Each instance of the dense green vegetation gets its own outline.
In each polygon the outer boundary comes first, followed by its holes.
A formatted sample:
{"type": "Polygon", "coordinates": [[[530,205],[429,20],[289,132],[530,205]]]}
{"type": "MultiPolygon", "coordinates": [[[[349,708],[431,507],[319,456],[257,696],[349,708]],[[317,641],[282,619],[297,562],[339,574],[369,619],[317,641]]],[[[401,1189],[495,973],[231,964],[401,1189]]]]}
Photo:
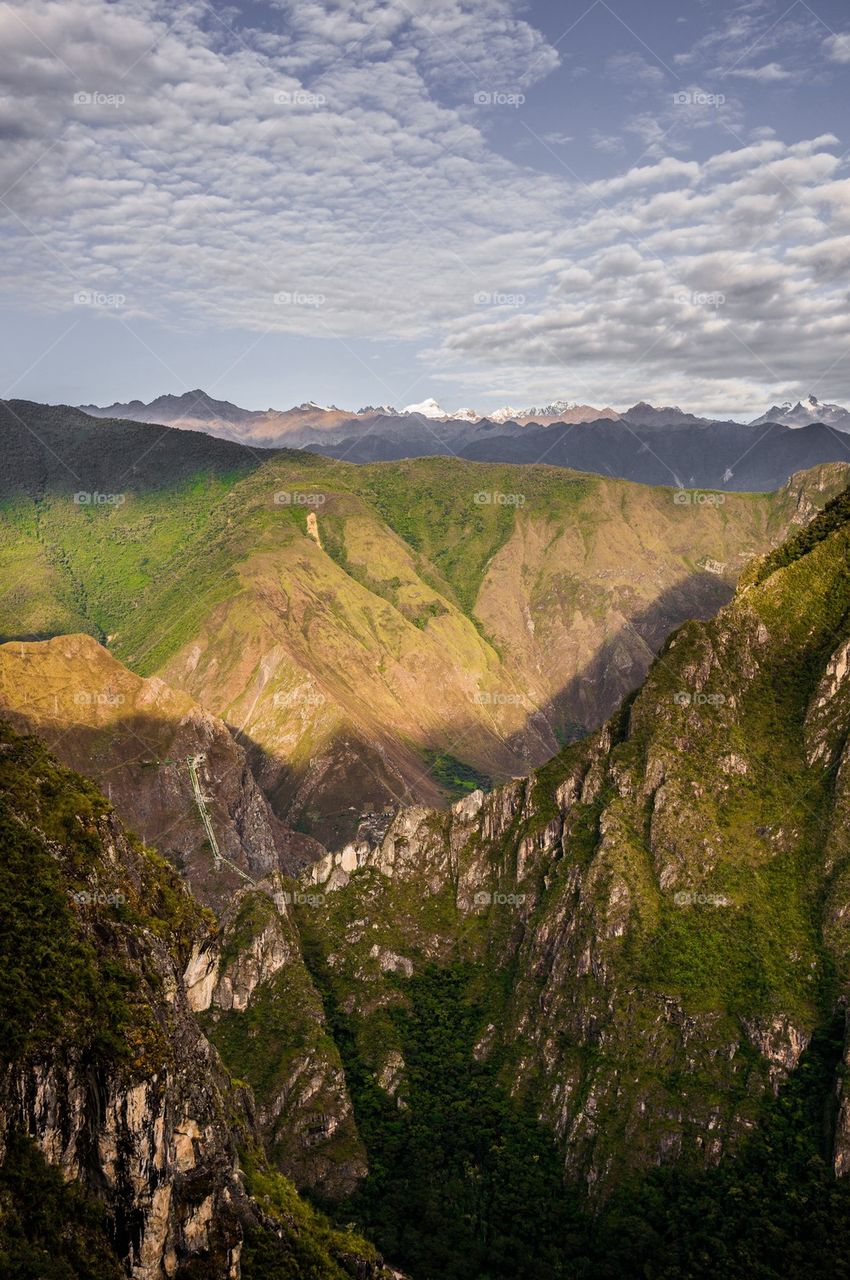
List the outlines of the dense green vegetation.
{"type": "Polygon", "coordinates": [[[481,1010],[472,994],[474,972],[460,964],[447,969],[431,965],[405,985],[407,1001],[389,1014],[399,1033],[407,1071],[401,1106],[386,1096],[360,1064],[351,1027],[329,992],[329,1017],[345,1061],[359,1127],[369,1152],[371,1173],[363,1189],[346,1207],[365,1234],[376,1241],[386,1256],[421,1280],[490,1280],[568,1276],[577,1238],[576,1200],[563,1191],[560,1162],[550,1136],[510,1098],[500,1083],[494,1061],[477,1062],[473,1047],[481,1028],[481,1010]]]}
{"type": "Polygon", "coordinates": [[[11,1133],[7,1147],[5,1159],[0,1168],[0,1274],[6,1280],[120,1280],[124,1273],[108,1241],[106,1216],[101,1206],[87,1198],[75,1183],[66,1183],[58,1169],[49,1166],[33,1142],[20,1134],[11,1133]]]}
{"type": "Polygon", "coordinates": [[[478,789],[490,789],[494,781],[485,774],[466,764],[450,753],[428,751],[424,753],[428,770],[453,799],[478,789]]]}
{"type": "Polygon", "coordinates": [[[764,581],[774,572],[800,559],[832,533],[845,525],[850,517],[850,487],[827,503],[823,510],[806,526],[788,538],[776,549],[755,563],[751,570],[742,577],[742,585],[754,586],[764,581]]]}
{"type": "Polygon", "coordinates": [[[766,1103],[757,1130],[736,1155],[707,1171],[684,1164],[636,1178],[599,1209],[588,1207],[581,1191],[564,1186],[562,1165],[549,1136],[501,1085],[496,1062],[478,1062],[473,1048],[482,1031],[481,975],[465,964],[429,966],[404,986],[405,1001],[389,1014],[401,1038],[406,1069],[400,1104],[385,1095],[361,1062],[352,1025],[326,985],[327,1010],[345,1061],[360,1130],[369,1151],[371,1173],[361,1192],[342,1209],[392,1260],[419,1280],[499,1280],[517,1277],[587,1280],[687,1280],[691,1277],[776,1280],[788,1274],[814,1278],[828,1273],[850,1277],[850,1264],[840,1248],[850,1229],[850,1184],[834,1179],[830,1158],[835,1076],[842,1050],[842,1023],[820,1032],[777,1099],[766,1103]]]}
{"type": "Polygon", "coordinates": [[[100,849],[96,824],[107,804],[91,784],[54,764],[36,739],[19,739],[0,721],[0,791],[7,799],[0,809],[0,956],[0,1022],[3,1032],[0,1055],[6,1062],[18,1060],[27,1052],[49,1046],[60,1032],[69,1031],[90,1043],[96,1053],[110,1056],[127,1052],[124,1033],[132,1020],[128,997],[133,980],[117,961],[98,955],[80,929],[66,877],[47,841],[61,841],[71,879],[84,891],[86,874],[100,849]]]}
{"type": "Polygon", "coordinates": [[[104,851],[118,831],[110,826],[110,804],[90,781],[59,765],[37,738],[19,736],[0,720],[0,956],[0,1020],[4,1028],[0,1057],[9,1062],[51,1045],[60,1033],[83,1045],[102,1060],[122,1059],[137,1070],[151,1064],[163,1051],[162,1032],[153,1019],[137,970],[116,941],[132,926],[145,929],[165,940],[185,962],[192,933],[211,918],[188,894],[174,871],[161,857],[130,835],[121,835],[131,867],[114,865],[104,851]]]}
{"type": "MultiPolygon", "coordinates": [[[[293,1066],[311,1052],[333,1054],[334,1047],[317,1015],[316,998],[304,969],[295,962],[283,967],[271,980],[260,987],[246,1010],[225,1012],[217,1016],[203,1015],[201,1019],[205,1032],[218,1049],[225,1063],[235,1076],[249,1084],[260,1104],[270,1105],[291,1082],[293,1066]]],[[[283,1124],[279,1138],[288,1151],[292,1138],[283,1124]]],[[[312,1104],[315,1109],[322,1109],[321,1094],[312,1104]]],[[[269,1154],[275,1159],[280,1153],[272,1149],[269,1154]]]]}
{"type": "Polygon", "coordinates": [[[850,1231],[850,1183],[835,1178],[830,1165],[830,1138],[833,1115],[835,1071],[841,1059],[843,1019],[817,1036],[779,1096],[767,1105],[758,1128],[737,1158],[727,1158],[715,1169],[704,1173],[669,1167],[651,1174],[640,1183],[621,1190],[588,1228],[586,1265],[577,1274],[598,1280],[645,1277],[649,1280],[753,1280],[775,1280],[788,1276],[816,1279],[826,1275],[850,1277],[850,1262],[845,1245],[850,1231]]]}
{"type": "Polygon", "coordinates": [[[299,1197],[292,1183],[282,1175],[268,1168],[265,1162],[254,1155],[245,1157],[244,1164],[247,1186],[268,1218],[264,1221],[247,1227],[242,1258],[242,1280],[350,1280],[350,1276],[361,1274],[365,1264],[379,1262],[377,1251],[352,1230],[334,1227],[326,1217],[299,1197]]]}
{"type": "Polygon", "coordinates": [[[699,627],[689,623],[677,637],[672,663],[663,653],[642,693],[632,740],[620,750],[622,760],[664,742],[665,717],[673,716],[674,732],[688,734],[690,750],[679,760],[679,804],[688,824],[680,839],[715,842],[720,848],[710,880],[699,885],[703,893],[719,895],[724,905],[694,904],[682,911],[669,896],[658,899],[658,915],[636,958],[635,975],[640,982],[682,992],[695,1007],[716,1007],[719,1001],[732,1013],[757,1018],[781,1007],[810,1022],[824,1016],[834,1001],[833,964],[823,942],[823,847],[830,826],[834,774],[809,761],[802,726],[830,656],[850,631],[850,498],[844,494],[776,554],[775,570],[762,572],[740,598],[740,614],[699,627]],[[704,661],[708,653],[719,654],[707,692],[719,696],[719,706],[644,715],[643,706],[670,707],[682,682],[676,673],[704,661]],[[741,624],[751,607],[764,629],[758,669],[742,686],[739,675],[750,660],[752,629],[741,624]],[[722,759],[743,761],[733,787],[717,766],[722,759]],[[793,841],[783,840],[782,832],[794,831],[793,841]]]}

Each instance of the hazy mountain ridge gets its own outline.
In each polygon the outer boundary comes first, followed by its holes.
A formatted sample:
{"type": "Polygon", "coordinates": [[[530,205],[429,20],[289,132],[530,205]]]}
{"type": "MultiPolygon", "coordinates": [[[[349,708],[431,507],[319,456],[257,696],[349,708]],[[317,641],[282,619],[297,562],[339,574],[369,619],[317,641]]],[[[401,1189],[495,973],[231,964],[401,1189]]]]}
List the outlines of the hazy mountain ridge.
{"type": "MultiPolygon", "coordinates": [[[[518,407],[510,405],[483,411],[468,407],[448,411],[433,396],[398,409],[391,405],[368,406],[352,411],[311,401],[286,409],[246,410],[228,401],[218,400],[199,388],[179,395],[165,394],[147,403],[137,400],[105,406],[90,404],[78,407],[92,416],[151,422],[191,428],[243,432],[231,438],[266,438],[280,444],[293,443],[300,429],[320,437],[340,426],[374,428],[378,418],[391,419],[395,429],[401,429],[404,419],[424,420],[430,425],[454,423],[462,440],[464,427],[467,431],[479,423],[500,425],[549,425],[621,420],[637,425],[671,425],[704,424],[721,420],[688,412],[676,406],[655,406],[643,400],[621,411],[564,399],[537,406],[518,407]]],[[[813,394],[804,401],[775,405],[747,424],[754,427],[773,422],[781,425],[800,426],[818,422],[850,430],[850,411],[839,405],[820,402],[813,394]]],[[[723,419],[747,425],[746,414],[734,419],[723,419]]]]}

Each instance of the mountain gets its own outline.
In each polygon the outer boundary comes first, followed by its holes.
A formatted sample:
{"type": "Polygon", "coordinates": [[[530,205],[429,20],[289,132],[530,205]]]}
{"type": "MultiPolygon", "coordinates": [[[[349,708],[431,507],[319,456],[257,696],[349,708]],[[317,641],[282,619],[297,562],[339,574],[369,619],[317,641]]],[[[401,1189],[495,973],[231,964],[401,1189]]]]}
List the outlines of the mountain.
{"type": "MultiPolygon", "coordinates": [[[[672,427],[718,425],[714,420],[690,414],[675,406],[667,406],[657,407],[645,402],[638,402],[619,416],[620,420],[636,426],[672,427]]],[[[721,425],[737,425],[733,423],[725,423],[721,425]]]]}
{"type": "Polygon", "coordinates": [[[440,405],[434,398],[429,398],[422,402],[406,406],[402,411],[403,414],[416,414],[429,419],[447,420],[450,416],[440,405]]]}
{"type": "Polygon", "coordinates": [[[0,436],[5,450],[0,475],[0,501],[25,493],[33,500],[48,492],[78,493],[81,505],[116,505],[123,484],[139,493],[172,482],[178,489],[191,477],[203,472],[213,483],[252,470],[261,460],[250,449],[196,431],[173,432],[127,420],[101,420],[69,406],[49,406],[14,400],[0,402],[0,436]]]}
{"type": "MultiPolygon", "coordinates": [[[[191,698],[156,679],[141,680],[87,635],[70,635],[43,642],[0,645],[0,716],[18,730],[37,733],[64,763],[96,781],[123,824],[158,850],[176,868],[199,902],[217,912],[226,941],[243,927],[246,913],[261,914],[265,924],[262,947],[224,967],[210,994],[210,1006],[225,1021],[230,1010],[247,1008],[261,974],[270,983],[285,961],[290,1019],[304,1023],[285,1067],[254,1081],[258,1128],[279,1167],[301,1187],[328,1196],[350,1191],[365,1170],[337,1052],[326,1035],[311,1035],[303,1028],[322,1025],[321,1002],[305,968],[290,925],[267,906],[280,896],[281,876],[321,857],[326,851],[314,841],[289,830],[274,816],[249,767],[246,752],[222,722],[201,709],[191,698]],[[333,1108],[337,1120],[332,1133],[305,1137],[323,1107],[333,1108]],[[208,837],[207,821],[217,844],[215,852],[208,837]]],[[[194,977],[200,991],[206,981],[206,960],[194,977]]]]}
{"type": "Polygon", "coordinates": [[[15,460],[16,486],[1,509],[0,554],[8,587],[0,607],[0,637],[27,642],[80,631],[93,636],[138,677],[158,677],[233,730],[279,821],[337,848],[374,816],[405,803],[438,805],[478,785],[528,773],[570,739],[594,729],[641,680],[670,631],[688,617],[709,617],[728,600],[743,566],[817,511],[846,481],[846,468],[834,465],[797,478],[772,495],[682,494],[544,467],[518,469],[437,458],[366,469],[291,451],[268,456],[199,434],[128,423],[114,425],[19,402],[0,420],[5,456],[15,460]],[[114,502],[74,502],[78,484],[114,502]]]}
{"type": "Polygon", "coordinates": [[[780,406],[773,406],[764,414],[753,421],[751,425],[758,426],[770,423],[778,423],[793,427],[802,427],[814,423],[820,423],[844,431],[850,431],[850,411],[840,405],[820,403],[814,395],[810,395],[804,402],[800,401],[795,404],[786,402],[780,406]]]}
{"type": "Polygon", "coordinates": [[[101,409],[87,407],[95,417],[128,418],[201,431],[258,448],[298,447],[359,464],[418,457],[457,456],[482,462],[545,463],[648,483],[765,491],[780,487],[795,471],[850,457],[847,443],[830,429],[841,425],[841,408],[828,405],[830,423],[816,422],[812,413],[784,427],[783,409],[769,413],[750,425],[702,418],[679,409],[638,403],[622,413],[562,402],[527,412],[504,409],[488,419],[469,409],[450,415],[432,398],[399,413],[387,406],[353,413],[309,402],[289,410],[248,411],[210,398],[200,391],[180,397],[165,396],[144,406],[138,402],[101,409]]]}
{"type": "MultiPolygon", "coordinates": [[[[104,407],[93,405],[82,406],[82,411],[95,418],[118,419],[160,424],[190,430],[205,431],[225,439],[268,447],[281,444],[300,443],[308,439],[319,438],[342,423],[356,421],[358,416],[330,406],[307,402],[287,410],[270,409],[262,411],[246,410],[226,401],[215,400],[201,389],[177,396],[163,395],[146,404],[139,401],[119,403],[104,407]]],[[[376,410],[374,414],[381,415],[385,410],[376,410]]]]}
{"type": "Polygon", "coordinates": [[[102,408],[95,405],[79,406],[83,411],[93,416],[113,418],[124,418],[139,421],[191,424],[197,422],[234,424],[239,425],[251,418],[252,413],[226,401],[215,400],[199,388],[178,396],[167,394],[158,397],[146,405],[138,399],[127,403],[118,403],[102,408]]]}
{"type": "MultiPolygon", "coordinates": [[[[158,857],[128,836],[94,787],[57,766],[35,740],[0,731],[0,817],[6,828],[1,901],[6,1072],[0,1097],[4,1201],[0,1245],[37,1275],[47,1229],[51,1255],[134,1265],[138,1277],[214,1275],[390,1278],[377,1250],[389,1251],[415,1277],[518,1276],[711,1275],[749,1276],[754,1255],[764,1276],[820,1275],[850,1225],[850,1109],[846,1092],[850,966],[847,853],[850,611],[850,500],[845,492],[788,541],[749,565],[734,600],[713,620],[687,623],[671,638],[640,689],[595,735],[564,749],[533,776],[463,798],[448,811],[401,810],[389,825],[303,871],[300,888],[243,889],[218,921],[208,918],[158,857]],[[378,1248],[314,1215],[280,1172],[294,1152],[261,1118],[299,1054],[309,1082],[315,1026],[339,1053],[359,1137],[366,1150],[360,1177],[331,1212],[371,1235],[378,1248]],[[28,1206],[48,1196],[52,1218],[34,1224],[28,1206]],[[305,972],[322,1002],[304,1004],[305,972]]],[[[307,1091],[300,1094],[301,1153],[346,1119],[342,1094],[310,1112],[307,1091]]]]}
{"type": "Polygon", "coordinates": [[[533,407],[518,409],[511,406],[506,406],[486,415],[491,422],[501,424],[512,421],[524,425],[531,423],[546,425],[555,422],[573,423],[595,421],[602,419],[615,420],[621,416],[610,407],[598,409],[588,405],[564,400],[559,400],[539,408],[533,407]]]}
{"type": "Polygon", "coordinates": [[[817,423],[801,429],[774,424],[767,427],[696,419],[677,410],[658,410],[636,406],[620,418],[589,423],[541,425],[480,421],[465,432],[458,432],[456,424],[433,421],[421,430],[411,429],[412,419],[404,419],[408,431],[395,431],[393,420],[376,421],[369,430],[351,434],[346,424],[340,428],[341,440],[307,441],[310,451],[358,464],[440,455],[482,462],[532,465],[538,462],[655,485],[675,485],[735,491],[768,491],[783,485],[791,474],[827,462],[850,459],[848,443],[828,427],[817,423]]]}
{"type": "Polygon", "coordinates": [[[219,909],[248,880],[260,880],[276,871],[291,872],[320,855],[321,846],[291,831],[276,819],[251,773],[244,749],[221,721],[202,709],[192,698],[155,678],[143,679],[127,669],[89,635],[77,634],[36,642],[0,644],[0,715],[21,732],[37,733],[60,760],[96,781],[127,825],[172,861],[200,900],[219,909]],[[205,805],[224,861],[215,877],[209,877],[210,849],[187,764],[194,758],[201,790],[208,791],[212,777],[217,782],[205,805]]]}
{"type": "MultiPolygon", "coordinates": [[[[39,741],[0,724],[0,1019],[0,1270],[11,1276],[265,1280],[401,1280],[384,1255],[418,1280],[691,1276],[822,1276],[850,1228],[850,853],[850,493],[846,466],[826,466],[771,495],[682,494],[542,468],[514,471],[436,459],[361,469],[289,452],[236,468],[231,444],[133,423],[120,435],[17,402],[0,423],[23,476],[0,506],[4,571],[14,569],[9,619],[40,572],[65,585],[49,606],[110,628],[110,652],[79,634],[0,647],[1,698],[72,760],[114,785],[114,808],[94,784],[60,766],[39,741]],[[388,689],[437,712],[451,663],[477,653],[463,618],[513,677],[526,673],[518,631],[490,635],[495,620],[517,616],[540,670],[575,629],[599,623],[600,589],[626,611],[630,589],[655,602],[667,571],[679,588],[686,561],[721,543],[729,562],[706,558],[697,574],[720,584],[713,605],[660,641],[637,686],[598,728],[491,790],[460,770],[466,793],[451,806],[417,803],[363,816],[351,841],[318,850],[295,878],[283,873],[277,847],[249,848],[276,824],[259,800],[257,826],[238,828],[239,788],[250,799],[267,763],[242,707],[309,715],[315,686],[287,685],[282,667],[317,657],[364,717],[388,689]],[[212,822],[255,880],[233,886],[197,835],[195,790],[134,775],[133,731],[141,753],[207,748],[202,785],[212,822]],[[165,860],[123,826],[125,811],[144,823],[161,802],[191,855],[192,893],[165,860]],[[74,503],[67,458],[83,466],[87,447],[114,503],[74,503]],[[137,665],[181,669],[203,698],[120,663],[131,642],[137,665]],[[158,439],[160,453],[120,492],[113,476],[158,439]],[[419,619],[404,682],[392,684],[409,635],[394,617],[419,619]],[[231,744],[207,699],[226,701],[231,744]],[[328,1218],[310,1207],[298,1187],[327,1206],[328,1218]],[[436,671],[432,638],[450,659],[436,671]]],[[[509,703],[502,676],[482,703],[495,718],[509,703]]],[[[384,751],[408,732],[389,719],[384,751]]],[[[620,666],[611,653],[591,679],[620,666]]],[[[155,813],[159,842],[175,840],[155,813]]]]}
{"type": "MultiPolygon", "coordinates": [[[[850,458],[850,449],[843,438],[819,423],[800,429],[774,425],[764,428],[719,422],[655,423],[637,406],[639,417],[572,426],[524,427],[521,435],[481,437],[458,450],[460,456],[471,460],[528,465],[542,460],[551,465],[630,479],[646,484],[664,484],[698,488],[765,492],[781,486],[791,474],[827,462],[835,462],[850,458]]],[[[359,460],[356,447],[345,450],[350,461],[359,460]]],[[[333,448],[321,450],[332,455],[333,448]]]]}
{"type": "Polygon", "coordinates": [[[588,421],[619,416],[610,407],[601,410],[567,401],[558,401],[540,409],[514,409],[506,407],[489,415],[483,415],[473,408],[462,408],[448,412],[433,398],[407,406],[400,411],[389,405],[365,406],[354,412],[341,410],[334,406],[323,406],[311,401],[287,410],[254,411],[243,409],[229,402],[216,400],[200,389],[177,396],[162,395],[147,403],[138,400],[101,407],[93,404],[80,406],[83,411],[95,417],[120,418],[202,430],[210,430],[231,439],[278,441],[280,436],[311,428],[318,432],[327,431],[344,422],[354,427],[359,419],[369,423],[376,417],[401,418],[415,414],[432,421],[475,424],[485,417],[496,423],[519,422],[588,421]]]}
{"type": "MultiPolygon", "coordinates": [[[[4,855],[0,872],[0,1012],[4,1028],[0,1093],[0,1266],[5,1277],[95,1277],[99,1280],[217,1277],[257,1280],[308,1274],[319,1280],[341,1280],[355,1273],[371,1280],[392,1280],[376,1251],[348,1230],[337,1230],[315,1212],[268,1159],[250,1085],[231,1076],[201,1024],[217,1000],[244,990],[252,959],[254,980],[298,955],[298,936],[281,887],[260,896],[267,916],[255,939],[278,937],[279,949],[242,949],[238,936],[252,895],[238,894],[233,922],[219,922],[192,897],[166,863],[125,829],[92,783],[58,765],[35,738],[19,736],[0,724],[0,814],[4,855]]],[[[297,1006],[290,996],[287,1019],[304,1052],[312,1029],[325,1025],[320,1004],[297,1006]]],[[[300,1123],[295,1145],[307,1152],[323,1120],[304,1091],[293,1117],[300,1123]]]]}
{"type": "MultiPolygon", "coordinates": [[[[850,1209],[850,1099],[847,1094],[850,872],[845,830],[850,802],[850,495],[845,492],[783,546],[748,567],[734,600],[711,621],[687,623],[671,637],[640,690],[596,735],[567,748],[531,778],[461,800],[447,813],[405,810],[379,839],[361,841],[304,873],[323,909],[301,911],[330,1006],[347,1009],[345,1062],[351,1079],[379,1081],[390,1105],[366,1142],[390,1157],[366,1183],[359,1202],[378,1239],[393,1239],[400,1262],[435,1275],[436,1253],[414,1224],[440,1220],[441,1275],[461,1276],[469,1247],[468,1209],[480,1180],[499,1176],[484,1152],[507,1096],[555,1135],[566,1184],[585,1188],[600,1215],[585,1269],[564,1257],[540,1275],[717,1275],[718,1249],[724,1253],[723,1274],[745,1277],[758,1254],[761,1275],[781,1276],[789,1259],[814,1278],[814,1254],[832,1249],[850,1209]]],[[[531,1259],[548,1237],[544,1222],[528,1238],[531,1259]]],[[[490,1274],[485,1250],[478,1274],[490,1274]]]]}

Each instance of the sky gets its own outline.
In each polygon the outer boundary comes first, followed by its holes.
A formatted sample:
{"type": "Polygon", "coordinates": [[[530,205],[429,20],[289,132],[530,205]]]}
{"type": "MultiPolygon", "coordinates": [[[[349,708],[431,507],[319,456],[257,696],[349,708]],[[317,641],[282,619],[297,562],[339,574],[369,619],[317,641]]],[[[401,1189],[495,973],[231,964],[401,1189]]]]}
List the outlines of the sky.
{"type": "Polygon", "coordinates": [[[543,405],[557,398],[622,409],[640,399],[719,416],[755,416],[772,404],[814,393],[821,400],[850,403],[850,11],[845,0],[651,1],[535,0],[274,0],[235,4],[140,0],[9,0],[0,11],[0,397],[101,404],[199,389],[250,408],[285,407],[308,400],[350,408],[438,399],[448,408],[543,405]]]}

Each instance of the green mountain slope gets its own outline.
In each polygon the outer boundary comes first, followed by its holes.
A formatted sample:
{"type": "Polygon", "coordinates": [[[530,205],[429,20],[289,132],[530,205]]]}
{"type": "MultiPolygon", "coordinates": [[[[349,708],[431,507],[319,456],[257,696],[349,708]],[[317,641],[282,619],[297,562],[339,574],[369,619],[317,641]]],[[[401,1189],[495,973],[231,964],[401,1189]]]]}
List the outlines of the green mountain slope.
{"type": "Polygon", "coordinates": [[[487,1150],[475,1147],[476,1090],[481,1076],[555,1136],[566,1181],[599,1206],[625,1181],[634,1200],[616,1198],[598,1221],[594,1274],[616,1274],[611,1248],[628,1275],[708,1275],[717,1261],[724,1195],[748,1197],[749,1215],[733,1213],[723,1273],[780,1275],[786,1253],[813,1275],[835,1245],[848,1210],[846,1184],[833,1181],[850,1168],[850,1105],[844,1080],[850,1035],[842,1042],[850,976],[850,855],[846,835],[850,779],[850,507],[842,495],[779,553],[754,566],[736,597],[713,621],[688,623],[670,639],[638,693],[598,734],[566,749],[528,780],[458,802],[447,815],[419,808],[400,813],[383,838],[328,857],[309,876],[316,901],[298,908],[311,965],[337,1025],[367,1149],[392,1153],[371,1176],[354,1207],[364,1223],[422,1277],[469,1274],[459,1260],[462,1228],[454,1208],[488,1187],[475,1212],[482,1232],[490,1231],[499,1178],[487,1150]],[[441,1265],[390,1197],[402,1178],[423,1214],[446,1213],[458,1235],[449,1270],[441,1265]],[[449,1162],[457,1181],[445,1197],[433,1179],[413,1175],[427,1158],[419,1148],[445,1105],[456,1118],[432,1160],[449,1162]],[[465,1062],[448,1098],[440,1071],[446,1027],[465,1062]],[[697,1203],[708,1232],[700,1245],[674,1236],[695,1219],[697,1203]],[[676,1165],[691,1181],[645,1180],[646,1169],[676,1165]],[[808,1216],[800,1227],[792,1216],[795,1190],[808,1216]],[[618,1253],[612,1223],[627,1231],[628,1246],[618,1253]],[[670,1230],[679,1261],[662,1260],[670,1230]],[[641,1232],[636,1203],[654,1222],[641,1232]]]}
{"type": "MultiPolygon", "coordinates": [[[[287,1169],[419,1280],[650,1276],[844,1274],[840,1243],[850,1223],[850,1096],[847,1092],[850,883],[850,505],[844,493],[768,555],[745,568],[737,594],[713,619],[686,623],[664,645],[640,688],[602,728],[524,777],[442,808],[408,807],[312,865],[297,885],[271,868],[257,888],[236,891],[215,919],[190,896],[164,861],[127,835],[96,788],[59,767],[34,739],[0,736],[0,975],[6,1068],[0,1093],[0,1137],[11,1136],[0,1178],[0,1258],[27,1274],[46,1257],[106,1277],[114,1255],[151,1277],[166,1257],[182,1280],[241,1268],[243,1278],[381,1276],[377,1252],[310,1209],[279,1170],[287,1169]],[[72,1182],[67,1197],[50,1178],[43,1156],[72,1182]]],[[[315,524],[291,512],[285,538],[255,497],[261,468],[233,486],[246,514],[219,532],[252,605],[239,620],[243,631],[195,665],[213,690],[216,671],[256,674],[250,623],[263,605],[304,664],[305,613],[280,607],[275,590],[336,620],[349,644],[338,652],[319,627],[324,667],[344,676],[362,599],[390,602],[357,577],[393,551],[396,632],[412,602],[398,569],[424,551],[404,539],[356,493],[329,494],[315,524]],[[314,586],[333,572],[345,577],[330,602],[314,586]],[[336,518],[343,550],[329,556],[336,518]]],[[[165,747],[177,722],[198,715],[187,695],[141,679],[89,641],[72,638],[0,649],[6,691],[25,685],[51,732],[68,720],[68,749],[92,768],[122,720],[108,703],[72,703],[79,669],[95,671],[137,711],[147,703],[165,747]],[[82,731],[85,708],[100,738],[82,731]]],[[[495,647],[430,546],[431,589],[484,646],[495,647]]],[[[810,518],[809,478],[761,507],[768,546],[777,519],[810,518]]],[[[608,519],[589,543],[601,557],[608,519]]],[[[524,530],[521,518],[489,564],[524,530]]],[[[281,678],[266,653],[265,679],[281,678]]],[[[821,498],[837,476],[818,477],[821,498]]]]}
{"type": "Polygon", "coordinates": [[[0,557],[9,587],[0,606],[0,632],[9,640],[83,630],[103,640],[131,669],[181,688],[237,732],[279,816],[337,846],[354,833],[363,814],[403,802],[441,803],[477,784],[524,774],[578,734],[599,724],[640,680],[669,632],[688,617],[709,617],[728,599],[748,559],[770,549],[846,483],[846,468],[834,463],[797,478],[775,495],[689,495],[541,467],[512,467],[433,459],[360,468],[298,452],[269,454],[188,432],[90,420],[84,415],[16,402],[0,416],[3,440],[20,464],[18,485],[0,505],[0,557]],[[115,501],[73,502],[74,487],[115,501]]]}

